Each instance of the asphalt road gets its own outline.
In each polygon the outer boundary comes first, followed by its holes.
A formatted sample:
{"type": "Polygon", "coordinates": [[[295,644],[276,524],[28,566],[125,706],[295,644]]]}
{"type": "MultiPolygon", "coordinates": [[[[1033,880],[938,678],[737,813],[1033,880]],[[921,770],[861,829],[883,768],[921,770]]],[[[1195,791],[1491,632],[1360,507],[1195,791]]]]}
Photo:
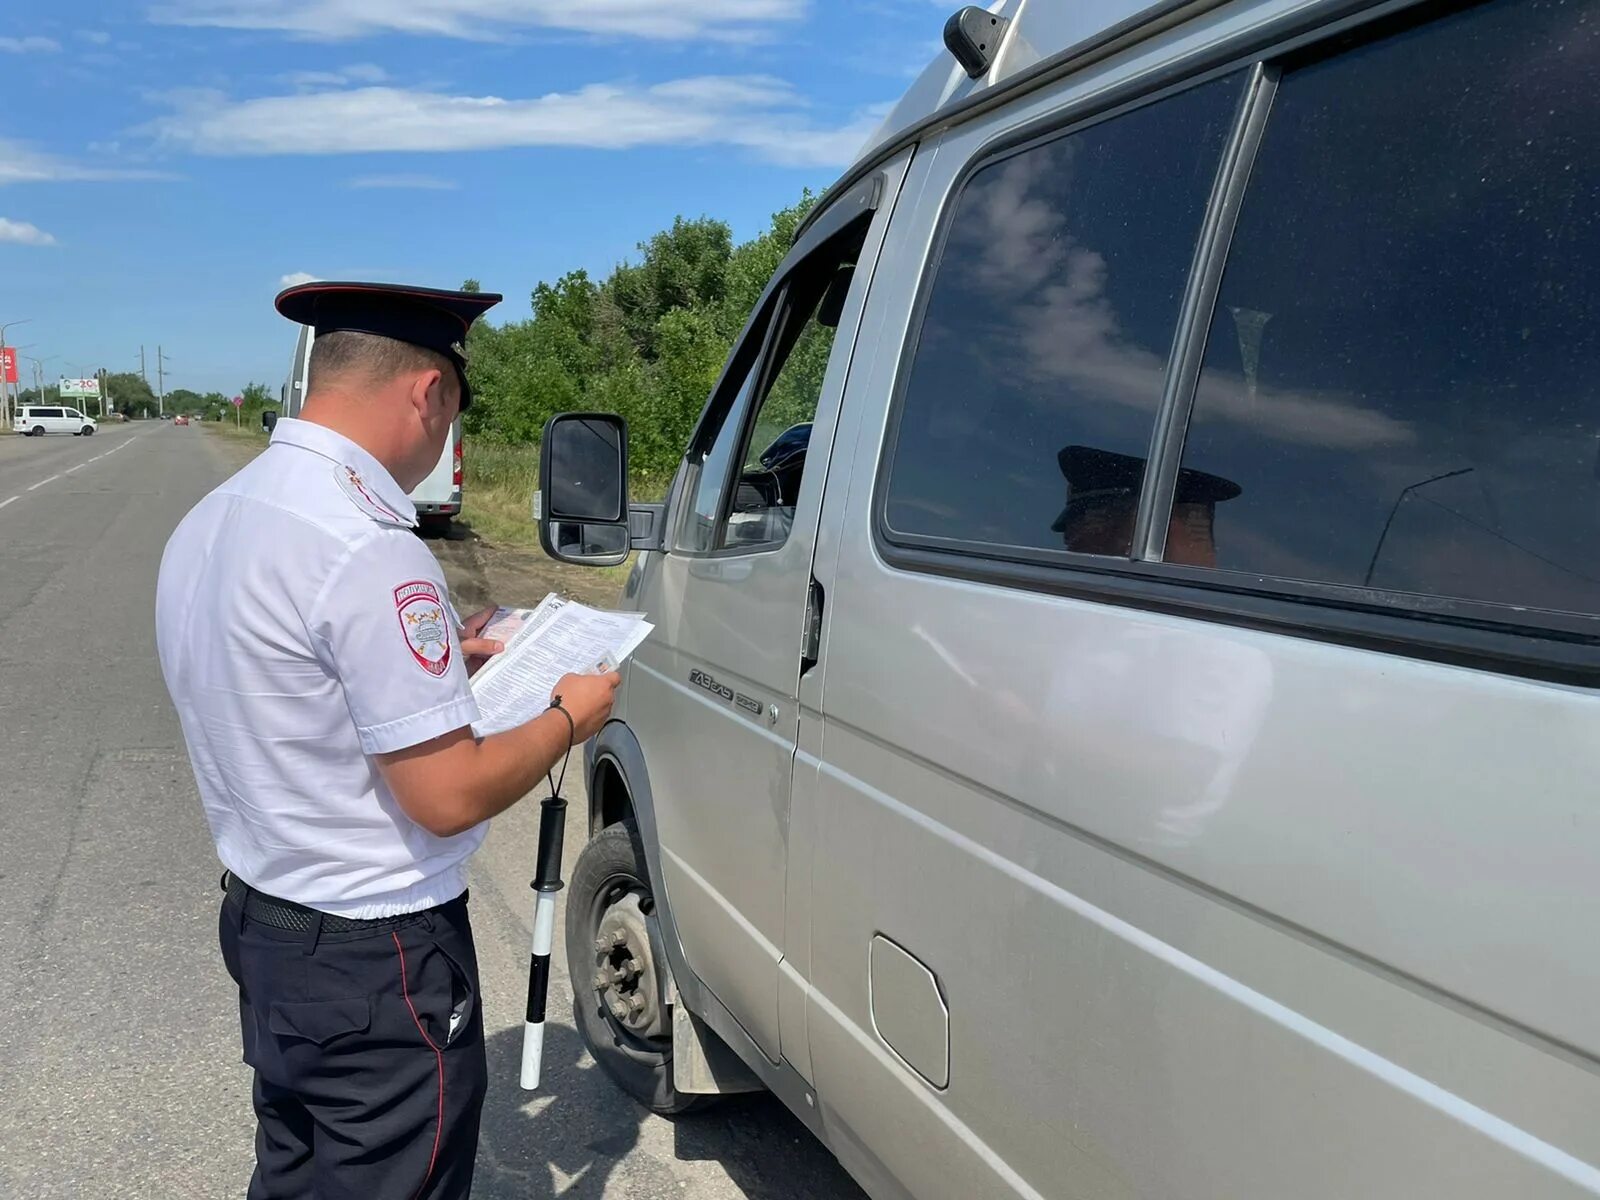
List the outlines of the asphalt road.
{"type": "MultiPolygon", "coordinates": [[[[96,437],[0,440],[0,808],[0,1198],[84,1200],[242,1197],[252,1163],[248,1072],[239,1062],[236,998],[215,950],[219,871],[154,654],[153,595],[161,547],[183,513],[232,468],[216,443],[201,430],[140,423],[104,427],[96,437]]],[[[709,1200],[859,1200],[862,1194],[821,1146],[772,1098],[747,1098],[674,1123],[652,1117],[620,1096],[583,1054],[570,1020],[570,992],[562,966],[554,979],[545,1090],[528,1099],[515,1083],[530,912],[527,880],[534,841],[533,805],[500,818],[474,867],[472,906],[483,972],[491,1074],[475,1198],[489,1200],[694,1197],[709,1200]]],[[[582,839],[575,827],[568,835],[569,860],[582,839]]]]}

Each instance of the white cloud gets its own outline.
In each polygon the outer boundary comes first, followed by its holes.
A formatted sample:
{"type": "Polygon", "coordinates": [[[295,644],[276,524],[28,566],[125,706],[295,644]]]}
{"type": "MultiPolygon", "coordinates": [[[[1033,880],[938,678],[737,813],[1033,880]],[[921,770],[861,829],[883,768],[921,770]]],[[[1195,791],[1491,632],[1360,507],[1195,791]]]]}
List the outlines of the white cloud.
{"type": "Polygon", "coordinates": [[[284,288],[293,287],[312,282],[318,281],[320,277],[306,272],[295,272],[281,276],[279,283],[284,288]]]}
{"type": "Polygon", "coordinates": [[[460,184],[455,181],[426,175],[410,174],[395,174],[358,177],[348,181],[345,186],[352,189],[435,190],[439,191],[458,190],[460,184]]]}
{"type": "Polygon", "coordinates": [[[166,149],[212,156],[394,152],[421,153],[543,146],[625,149],[643,146],[730,146],[748,149],[770,162],[791,166],[836,167],[849,162],[878,124],[870,113],[839,127],[821,126],[804,116],[805,101],[783,82],[759,76],[692,77],[647,87],[625,84],[598,84],[528,99],[464,96],[382,87],[236,100],[215,92],[176,92],[167,98],[175,111],[139,129],[166,149]]]}
{"type": "Polygon", "coordinates": [[[103,167],[79,163],[35,150],[23,143],[0,138],[0,186],[17,183],[42,182],[143,180],[171,180],[174,175],[159,171],[103,167]]]}
{"type": "Polygon", "coordinates": [[[748,40],[775,23],[796,20],[805,14],[810,0],[492,0],[283,0],[162,0],[149,8],[150,19],[156,23],[276,31],[304,38],[338,40],[385,32],[487,40],[518,29],[539,29],[657,39],[707,37],[718,40],[748,40]]]}
{"type": "Polygon", "coordinates": [[[0,36],[0,51],[17,54],[48,53],[60,52],[61,46],[59,42],[51,38],[39,36],[24,36],[20,37],[0,36]]]}
{"type": "Polygon", "coordinates": [[[385,68],[369,63],[359,63],[328,71],[301,70],[282,76],[283,81],[297,87],[312,88],[335,88],[353,84],[377,84],[386,82],[390,77],[385,68]]]}
{"type": "Polygon", "coordinates": [[[101,46],[108,45],[112,39],[111,35],[107,32],[94,30],[81,30],[76,34],[79,38],[92,44],[101,46]]]}
{"type": "Polygon", "coordinates": [[[47,246],[56,244],[54,236],[27,222],[10,220],[0,216],[0,243],[14,243],[35,246],[47,246]]]}

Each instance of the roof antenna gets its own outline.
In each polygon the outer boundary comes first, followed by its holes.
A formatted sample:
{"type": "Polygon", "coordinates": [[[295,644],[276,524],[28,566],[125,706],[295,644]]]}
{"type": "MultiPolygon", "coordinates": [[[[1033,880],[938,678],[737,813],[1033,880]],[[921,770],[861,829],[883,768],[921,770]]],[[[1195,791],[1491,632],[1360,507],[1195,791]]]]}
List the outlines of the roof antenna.
{"type": "Polygon", "coordinates": [[[1010,20],[993,15],[978,5],[967,5],[951,16],[944,27],[943,38],[945,45],[970,77],[976,79],[984,75],[992,64],[1010,20]]]}

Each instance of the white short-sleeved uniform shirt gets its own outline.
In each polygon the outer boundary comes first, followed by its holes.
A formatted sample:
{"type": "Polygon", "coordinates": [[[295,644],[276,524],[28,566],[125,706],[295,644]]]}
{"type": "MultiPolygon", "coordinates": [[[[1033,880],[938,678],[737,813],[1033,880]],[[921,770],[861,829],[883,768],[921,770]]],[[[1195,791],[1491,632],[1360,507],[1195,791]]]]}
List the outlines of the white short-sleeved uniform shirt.
{"type": "Polygon", "coordinates": [[[446,839],[432,835],[405,815],[384,783],[371,756],[420,744],[479,718],[458,644],[458,625],[437,560],[413,532],[415,508],[389,473],[359,445],[325,427],[287,418],[278,423],[268,450],[200,502],[177,527],[163,555],[157,592],[157,637],[162,670],[181,722],[207,818],[224,867],[260,891],[334,914],[364,919],[394,915],[449,902],[465,890],[466,861],[482,842],[485,826],[446,839]]]}

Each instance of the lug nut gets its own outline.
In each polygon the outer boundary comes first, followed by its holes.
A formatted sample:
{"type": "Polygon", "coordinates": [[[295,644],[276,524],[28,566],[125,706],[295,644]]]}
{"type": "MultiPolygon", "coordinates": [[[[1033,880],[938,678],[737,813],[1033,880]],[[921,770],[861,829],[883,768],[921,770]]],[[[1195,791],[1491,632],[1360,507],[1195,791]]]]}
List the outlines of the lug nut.
{"type": "Polygon", "coordinates": [[[646,1006],[646,1001],[642,996],[635,994],[628,999],[628,1006],[632,1013],[636,1015],[642,1013],[646,1006]]]}
{"type": "Polygon", "coordinates": [[[626,1021],[631,1014],[628,1006],[619,999],[609,1005],[612,1014],[618,1021],[626,1021]]]}
{"type": "Polygon", "coordinates": [[[593,985],[596,990],[603,991],[609,986],[612,981],[606,973],[600,972],[595,975],[593,979],[593,985]]]}
{"type": "Polygon", "coordinates": [[[630,977],[637,976],[642,973],[643,967],[637,958],[629,958],[623,967],[630,977]]]}

